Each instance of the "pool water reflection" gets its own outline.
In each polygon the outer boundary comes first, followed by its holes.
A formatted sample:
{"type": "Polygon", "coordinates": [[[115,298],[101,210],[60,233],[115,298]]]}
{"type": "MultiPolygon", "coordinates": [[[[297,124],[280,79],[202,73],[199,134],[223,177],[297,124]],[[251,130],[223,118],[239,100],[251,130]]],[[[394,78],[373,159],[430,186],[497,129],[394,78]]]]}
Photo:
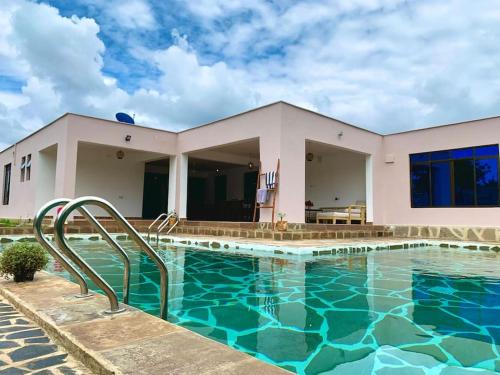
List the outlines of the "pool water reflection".
{"type": "MultiPolygon", "coordinates": [[[[412,368],[416,373],[449,374],[455,367],[468,367],[493,371],[500,371],[500,255],[485,252],[431,248],[377,252],[360,255],[333,256],[307,259],[296,257],[257,257],[233,253],[195,250],[184,247],[167,246],[159,250],[168,265],[170,281],[169,298],[169,320],[201,334],[267,361],[301,374],[339,373],[376,374],[399,373],[404,368],[412,368]]],[[[130,304],[158,316],[159,306],[159,275],[153,263],[143,254],[124,241],[132,262],[130,304]]],[[[122,270],[120,259],[102,242],[76,241],[72,243],[82,256],[121,294],[122,270]]],[[[52,264],[50,271],[68,277],[57,265],[52,264]]]]}

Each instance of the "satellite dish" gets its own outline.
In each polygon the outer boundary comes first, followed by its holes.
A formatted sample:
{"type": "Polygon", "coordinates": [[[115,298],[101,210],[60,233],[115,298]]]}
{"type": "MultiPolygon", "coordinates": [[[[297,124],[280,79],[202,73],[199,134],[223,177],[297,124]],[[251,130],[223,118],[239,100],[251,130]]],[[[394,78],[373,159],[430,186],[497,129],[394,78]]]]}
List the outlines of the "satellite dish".
{"type": "Polygon", "coordinates": [[[131,124],[135,124],[135,122],[133,118],[127,114],[126,113],[118,112],[120,113],[116,113],[115,118],[120,122],[131,124]]]}

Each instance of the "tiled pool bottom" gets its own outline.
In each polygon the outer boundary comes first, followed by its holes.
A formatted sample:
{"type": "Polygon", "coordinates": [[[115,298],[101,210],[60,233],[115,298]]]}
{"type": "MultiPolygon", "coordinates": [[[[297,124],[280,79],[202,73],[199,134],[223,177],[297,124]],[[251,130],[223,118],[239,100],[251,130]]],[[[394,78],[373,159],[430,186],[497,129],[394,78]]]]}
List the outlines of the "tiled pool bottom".
{"type": "MultiPolygon", "coordinates": [[[[163,246],[160,252],[168,264],[170,272],[169,320],[216,340],[298,373],[313,374],[329,373],[334,374],[440,374],[485,373],[500,370],[500,255],[496,253],[426,247],[421,249],[382,251],[359,255],[340,255],[305,259],[293,256],[261,257],[230,253],[195,250],[184,247],[163,246]]],[[[148,258],[129,247],[132,266],[131,304],[153,314],[158,314],[158,273],[148,258]]],[[[116,289],[121,290],[122,269],[119,258],[106,249],[104,242],[74,241],[73,245],[116,289]]],[[[50,271],[64,275],[57,264],[52,264],[50,271]]]]}

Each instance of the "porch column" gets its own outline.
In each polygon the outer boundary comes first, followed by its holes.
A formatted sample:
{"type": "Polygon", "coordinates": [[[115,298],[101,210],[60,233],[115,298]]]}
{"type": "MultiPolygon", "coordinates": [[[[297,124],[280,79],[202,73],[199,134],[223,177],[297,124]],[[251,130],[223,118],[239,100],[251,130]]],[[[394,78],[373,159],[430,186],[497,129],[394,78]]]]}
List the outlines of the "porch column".
{"type": "Polygon", "coordinates": [[[177,174],[177,156],[169,156],[169,181],[168,192],[168,212],[174,211],[178,212],[176,208],[177,174]]]}
{"type": "Polygon", "coordinates": [[[78,143],[76,139],[68,139],[64,142],[58,143],[57,150],[56,172],[55,179],[54,198],[75,198],[76,188],[76,179],[77,161],[78,143]]]}
{"type": "MultiPolygon", "coordinates": [[[[278,137],[266,136],[261,136],[259,139],[259,144],[261,167],[261,173],[265,173],[277,170],[276,169],[277,163],[279,156],[279,151],[280,146],[278,137]]],[[[260,210],[260,217],[259,222],[272,222],[272,209],[265,208],[260,210]]],[[[276,199],[276,204],[275,215],[279,210],[279,199],[281,192],[281,185],[280,185],[276,199]]],[[[265,187],[265,180],[261,182],[261,187],[265,187]]]]}
{"type": "Polygon", "coordinates": [[[188,158],[187,154],[178,154],[180,155],[170,157],[169,182],[169,199],[168,206],[169,210],[175,210],[179,216],[179,218],[185,219],[187,216],[187,194],[188,172],[188,158]]]}
{"type": "Polygon", "coordinates": [[[285,220],[291,223],[305,223],[305,140],[302,136],[283,133],[281,142],[280,177],[279,211],[286,214],[285,220]]]}
{"type": "Polygon", "coordinates": [[[365,181],[366,199],[365,197],[366,203],[366,221],[373,223],[373,159],[372,155],[366,155],[365,160],[365,181]]]}

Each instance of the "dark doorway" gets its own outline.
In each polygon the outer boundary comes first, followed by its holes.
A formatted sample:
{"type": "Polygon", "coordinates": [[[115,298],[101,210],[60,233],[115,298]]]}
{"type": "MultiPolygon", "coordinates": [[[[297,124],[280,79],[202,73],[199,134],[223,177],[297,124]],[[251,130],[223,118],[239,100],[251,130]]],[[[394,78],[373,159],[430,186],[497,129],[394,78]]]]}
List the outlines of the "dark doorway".
{"type": "Polygon", "coordinates": [[[206,196],[207,183],[206,178],[198,177],[189,177],[188,180],[187,207],[187,216],[189,220],[206,220],[205,214],[206,196]]]}
{"type": "Polygon", "coordinates": [[[168,189],[169,181],[168,174],[146,172],[144,178],[144,183],[143,206],[142,217],[145,219],[154,219],[160,215],[160,214],[168,211],[168,189]]]}
{"type": "Polygon", "coordinates": [[[219,176],[215,176],[214,183],[214,200],[216,203],[226,201],[227,197],[227,176],[223,175],[217,175],[219,176]]]}
{"type": "MultiPolygon", "coordinates": [[[[251,171],[253,172],[248,172],[244,174],[244,214],[243,221],[253,221],[253,213],[255,202],[257,185],[258,171],[251,171]]],[[[256,220],[260,219],[258,218],[259,213],[257,210],[257,216],[256,220]]]]}
{"type": "Polygon", "coordinates": [[[245,203],[249,203],[253,204],[255,202],[257,185],[257,181],[258,173],[257,171],[252,171],[254,172],[249,172],[245,173],[244,178],[244,199],[245,203]]]}

